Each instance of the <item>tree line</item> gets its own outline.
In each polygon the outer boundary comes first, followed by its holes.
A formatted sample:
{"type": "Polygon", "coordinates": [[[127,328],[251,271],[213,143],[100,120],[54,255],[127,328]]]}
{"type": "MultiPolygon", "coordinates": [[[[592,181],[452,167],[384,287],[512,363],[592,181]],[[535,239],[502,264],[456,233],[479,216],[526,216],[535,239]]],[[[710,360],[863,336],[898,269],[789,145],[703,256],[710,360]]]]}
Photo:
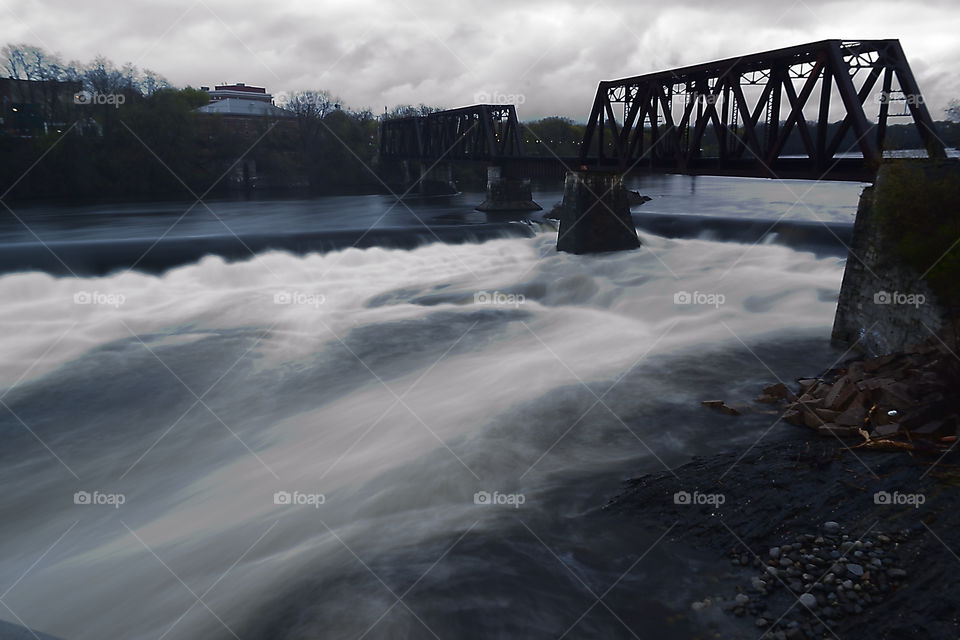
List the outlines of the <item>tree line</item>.
{"type": "MultiPolygon", "coordinates": [[[[100,56],[87,63],[69,62],[36,46],[7,44],[0,52],[2,71],[11,79],[43,82],[20,84],[36,94],[23,99],[39,106],[47,128],[25,135],[0,134],[0,192],[7,198],[97,198],[188,197],[220,193],[247,185],[244,179],[251,170],[257,177],[256,187],[301,188],[314,193],[372,193],[386,190],[378,175],[379,122],[384,119],[426,115],[441,108],[428,105],[400,105],[376,117],[369,109],[352,109],[328,91],[300,91],[287,96],[278,104],[292,115],[288,118],[259,118],[241,131],[224,116],[199,113],[195,110],[209,102],[208,92],[189,87],[176,89],[158,73],[129,64],[119,66],[100,56]],[[75,99],[74,92],[86,92],[86,96],[113,96],[112,100],[75,99]]],[[[549,117],[521,124],[527,155],[577,156],[585,126],[564,117],[549,117]]],[[[938,129],[948,146],[960,146],[960,103],[952,103],[938,129]]],[[[919,138],[905,124],[888,127],[889,148],[919,147],[919,138]]],[[[466,168],[457,172],[469,183],[482,183],[483,171],[466,168]]],[[[11,104],[3,104],[5,121],[12,122],[11,104]]],[[[712,142],[708,134],[704,139],[705,151],[712,142]]],[[[799,140],[789,140],[787,145],[799,145],[799,140]]]]}
{"type": "Polygon", "coordinates": [[[328,91],[300,91],[286,97],[277,105],[289,111],[290,117],[248,118],[241,128],[224,115],[198,113],[196,109],[209,103],[209,92],[190,87],[175,88],[157,73],[127,64],[119,66],[100,56],[88,63],[68,62],[33,45],[7,45],[0,50],[2,70],[9,79],[35,81],[16,84],[17,100],[39,106],[38,123],[28,134],[13,132],[12,123],[22,121],[29,128],[31,120],[8,99],[2,106],[6,123],[0,135],[0,193],[9,198],[84,198],[189,197],[220,193],[252,184],[242,180],[253,170],[258,188],[300,188],[316,193],[366,193],[386,190],[376,175],[379,119],[428,114],[441,108],[433,106],[400,105],[377,117],[368,109],[351,109],[328,91]]]}

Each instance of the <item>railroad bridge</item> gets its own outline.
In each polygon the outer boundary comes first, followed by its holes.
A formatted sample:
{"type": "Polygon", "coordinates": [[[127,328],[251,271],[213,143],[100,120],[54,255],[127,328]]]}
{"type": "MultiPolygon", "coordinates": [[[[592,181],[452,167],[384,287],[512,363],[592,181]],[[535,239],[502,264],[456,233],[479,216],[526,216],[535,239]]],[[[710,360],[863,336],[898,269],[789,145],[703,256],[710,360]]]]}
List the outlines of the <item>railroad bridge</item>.
{"type": "MultiPolygon", "coordinates": [[[[606,174],[611,185],[627,173],[650,172],[779,178],[828,179],[872,181],[883,158],[889,121],[900,117],[913,125],[930,158],[944,158],[945,150],[898,39],[879,40],[828,40],[599,83],[578,157],[530,156],[524,150],[521,128],[514,105],[477,105],[416,117],[387,120],[381,124],[381,159],[421,163],[420,177],[407,176],[407,182],[449,177],[452,162],[483,162],[489,167],[487,200],[480,209],[538,208],[530,199],[529,178],[567,175],[567,191],[588,172],[606,174]]],[[[593,176],[586,181],[596,186],[600,178],[593,176]]]]}

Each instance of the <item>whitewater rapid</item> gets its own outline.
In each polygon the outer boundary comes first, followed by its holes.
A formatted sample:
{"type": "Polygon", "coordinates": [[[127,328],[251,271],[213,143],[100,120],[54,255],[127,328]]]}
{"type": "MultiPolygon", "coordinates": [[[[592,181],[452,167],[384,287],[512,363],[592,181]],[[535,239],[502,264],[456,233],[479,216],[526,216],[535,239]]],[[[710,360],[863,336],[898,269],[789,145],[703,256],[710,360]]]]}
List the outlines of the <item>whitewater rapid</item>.
{"type": "MultiPolygon", "coordinates": [[[[555,252],[556,232],[543,231],[532,238],[508,238],[458,246],[436,243],[411,250],[372,248],[299,256],[274,251],[234,263],[213,256],[157,276],[132,271],[99,278],[56,278],[36,272],[0,276],[0,365],[3,492],[0,505],[7,518],[0,533],[9,620],[69,639],[378,637],[469,636],[483,628],[561,634],[584,599],[546,590],[535,615],[505,606],[569,575],[540,545],[630,473],[663,470],[696,453],[753,440],[772,422],[764,415],[735,424],[698,406],[707,398],[749,399],[766,380],[809,372],[835,356],[827,346],[844,261],[778,246],[663,238],[643,233],[640,251],[579,257],[555,252]],[[477,492],[524,496],[522,506],[476,505],[477,492]],[[123,504],[74,504],[77,492],[123,496],[123,504]],[[502,568],[538,556],[527,583],[502,568]],[[302,505],[277,503],[277,494],[321,497],[302,505]],[[438,594],[457,594],[457,605],[438,594]],[[412,584],[418,591],[396,600],[412,584]]],[[[590,562],[558,550],[557,554],[601,575],[629,555],[629,548],[609,540],[590,562]]],[[[596,621],[597,633],[624,633],[616,621],[596,621]]],[[[659,570],[665,581],[674,569],[666,555],[659,570]]]]}

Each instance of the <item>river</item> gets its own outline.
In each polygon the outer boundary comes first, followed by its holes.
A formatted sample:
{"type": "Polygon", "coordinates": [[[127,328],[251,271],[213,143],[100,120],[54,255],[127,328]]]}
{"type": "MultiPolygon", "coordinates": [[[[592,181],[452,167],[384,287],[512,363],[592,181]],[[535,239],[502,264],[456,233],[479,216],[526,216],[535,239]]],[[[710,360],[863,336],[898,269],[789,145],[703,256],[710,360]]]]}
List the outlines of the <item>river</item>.
{"type": "MultiPolygon", "coordinates": [[[[692,617],[689,605],[728,563],[672,543],[670,532],[608,517],[600,508],[630,476],[666,470],[706,452],[747,447],[765,434],[777,416],[760,412],[732,418],[701,407],[706,398],[746,403],[768,382],[818,371],[841,355],[827,346],[846,254],[837,236],[852,223],[861,184],[654,176],[629,183],[654,199],[635,210],[644,247],[634,252],[584,256],[557,253],[554,227],[473,212],[482,194],[399,203],[385,196],[229,201],[190,203],[19,206],[2,221],[0,406],[1,619],[69,640],[384,638],[685,638],[734,627],[733,619],[692,617]],[[196,257],[163,244],[167,239],[194,245],[213,239],[257,247],[256,254],[196,257]],[[800,245],[764,231],[779,217],[813,230],[800,245]],[[110,263],[130,242],[157,250],[141,262],[110,263]],[[641,218],[655,215],[676,222],[677,233],[659,235],[643,229],[641,218]],[[718,221],[714,229],[697,233],[691,214],[718,221]]],[[[561,196],[547,187],[533,197],[549,209],[561,196]]]]}

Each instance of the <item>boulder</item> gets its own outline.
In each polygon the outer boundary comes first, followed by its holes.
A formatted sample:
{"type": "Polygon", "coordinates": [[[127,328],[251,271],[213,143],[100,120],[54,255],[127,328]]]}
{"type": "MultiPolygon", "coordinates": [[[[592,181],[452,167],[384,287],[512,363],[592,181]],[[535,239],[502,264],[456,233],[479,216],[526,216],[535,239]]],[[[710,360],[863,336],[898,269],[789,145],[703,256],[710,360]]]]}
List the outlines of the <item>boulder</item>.
{"type": "Polygon", "coordinates": [[[862,426],[868,414],[868,409],[858,405],[853,405],[837,416],[834,422],[839,425],[844,426],[862,426]]]}
{"type": "Polygon", "coordinates": [[[786,399],[789,394],[789,392],[785,384],[779,382],[763,389],[763,393],[768,396],[778,399],[786,399]]]}
{"type": "Polygon", "coordinates": [[[837,411],[842,411],[847,408],[856,396],[858,391],[856,384],[845,376],[837,381],[831,388],[824,398],[824,406],[837,411]]]}
{"type": "Polygon", "coordinates": [[[727,415],[737,416],[742,415],[741,412],[734,408],[729,406],[722,400],[708,400],[706,401],[701,401],[703,406],[716,410],[727,415]]]}

